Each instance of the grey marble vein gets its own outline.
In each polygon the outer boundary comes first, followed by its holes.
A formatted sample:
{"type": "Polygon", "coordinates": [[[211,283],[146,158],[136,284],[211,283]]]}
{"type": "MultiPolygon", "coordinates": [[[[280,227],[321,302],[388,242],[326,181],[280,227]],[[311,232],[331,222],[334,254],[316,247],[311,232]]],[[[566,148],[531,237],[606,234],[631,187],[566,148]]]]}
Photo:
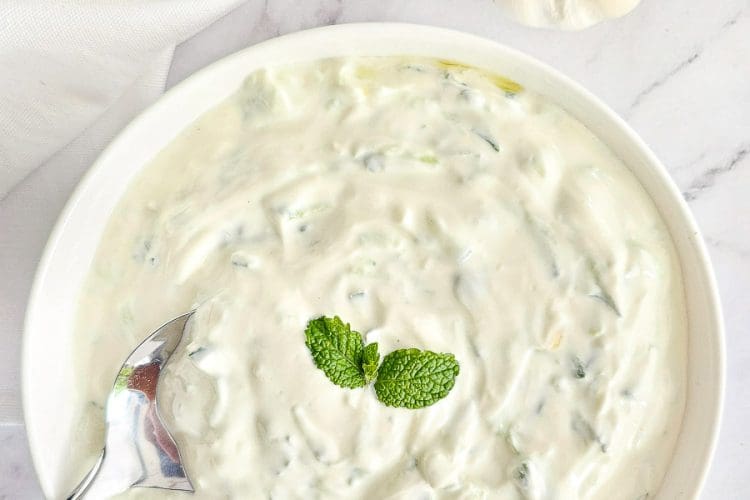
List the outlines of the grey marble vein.
{"type": "Polygon", "coordinates": [[[651,83],[640,92],[636,96],[628,108],[631,112],[642,103],[645,98],[650,95],[653,91],[662,86],[673,77],[680,73],[697,60],[699,59],[705,47],[726,33],[727,29],[735,25],[746,10],[742,8],[721,25],[721,29],[711,35],[705,43],[697,48],[687,57],[683,59],[662,76],[651,83]]]}
{"type": "Polygon", "coordinates": [[[728,20],[723,24],[723,28],[727,28],[732,26],[736,24],[745,11],[745,9],[740,9],[734,16],[728,20]]]}
{"type": "Polygon", "coordinates": [[[259,29],[263,28],[267,32],[273,37],[277,37],[282,34],[280,25],[274,21],[269,11],[269,0],[264,0],[264,3],[261,15],[259,18],[255,27],[259,29]]]}
{"type": "Polygon", "coordinates": [[[671,69],[667,73],[656,80],[639,93],[636,96],[632,103],[630,104],[629,109],[632,110],[641,104],[644,98],[645,98],[655,90],[663,85],[670,79],[682,71],[699,58],[701,54],[701,50],[698,50],[685,59],[684,59],[671,69]]]}
{"type": "Polygon", "coordinates": [[[750,144],[744,144],[735,151],[728,161],[721,165],[710,168],[702,173],[692,181],[688,187],[683,193],[684,198],[688,201],[692,201],[698,198],[702,192],[714,185],[718,177],[734,170],[741,165],[750,152],[750,144]]]}

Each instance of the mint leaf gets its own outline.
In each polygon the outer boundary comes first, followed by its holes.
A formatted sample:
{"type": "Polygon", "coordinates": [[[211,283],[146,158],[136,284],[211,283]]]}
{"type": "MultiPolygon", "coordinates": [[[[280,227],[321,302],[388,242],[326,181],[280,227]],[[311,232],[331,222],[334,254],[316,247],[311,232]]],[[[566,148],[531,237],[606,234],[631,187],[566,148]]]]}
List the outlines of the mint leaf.
{"type": "Polygon", "coordinates": [[[378,351],[378,343],[376,342],[365,346],[363,354],[362,367],[365,379],[365,383],[368,383],[375,379],[378,371],[378,366],[380,359],[380,355],[378,351]]]}
{"type": "Polygon", "coordinates": [[[361,334],[353,330],[337,316],[333,318],[321,317],[310,321],[305,331],[306,340],[305,342],[311,353],[316,366],[335,384],[345,388],[355,388],[364,386],[366,382],[363,366],[363,356],[364,346],[361,334]]]}
{"type": "Polygon", "coordinates": [[[423,351],[416,349],[400,349],[392,352],[385,356],[379,370],[374,386],[378,399],[388,406],[403,407],[414,409],[430,406],[447,395],[454,385],[455,379],[459,372],[459,366],[452,354],[423,351]]]}

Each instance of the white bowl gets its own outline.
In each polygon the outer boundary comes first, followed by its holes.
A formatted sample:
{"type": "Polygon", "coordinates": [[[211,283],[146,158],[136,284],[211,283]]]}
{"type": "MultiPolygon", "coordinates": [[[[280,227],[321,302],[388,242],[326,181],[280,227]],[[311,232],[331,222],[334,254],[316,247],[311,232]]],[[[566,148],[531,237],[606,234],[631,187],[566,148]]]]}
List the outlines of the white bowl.
{"type": "Polygon", "coordinates": [[[75,382],[72,364],[73,326],[79,292],[110,214],[130,182],[143,166],[189,123],[233,93],[248,73],[259,67],[342,55],[418,55],[454,60],[505,75],[558,103],[597,134],[630,168],[653,199],[669,229],[681,261],[689,320],[688,377],[686,409],[674,457],[658,495],[661,499],[694,498],[701,490],[716,442],[722,407],[724,383],[723,325],[715,282],[702,238],[684,200],[661,163],[635,133],[598,99],[558,72],[521,53],[485,39],[458,32],[419,25],[374,23],[333,26],[291,34],[250,47],[207,67],[173,89],[131,123],[100,156],[75,191],[59,219],[39,265],[26,316],[22,374],[24,411],[31,452],[43,491],[49,497],[60,497],[77,478],[64,477],[64,466],[73,436],[73,414],[68,395],[75,382]]]}

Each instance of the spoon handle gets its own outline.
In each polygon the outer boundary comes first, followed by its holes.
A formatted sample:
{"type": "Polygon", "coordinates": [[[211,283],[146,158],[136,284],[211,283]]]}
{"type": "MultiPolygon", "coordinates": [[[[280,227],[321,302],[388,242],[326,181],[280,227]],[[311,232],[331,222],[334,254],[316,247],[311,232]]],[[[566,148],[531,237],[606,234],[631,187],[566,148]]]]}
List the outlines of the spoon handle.
{"type": "Polygon", "coordinates": [[[97,475],[102,465],[105,454],[105,450],[102,450],[96,462],[92,468],[73,491],[67,498],[66,500],[77,500],[81,499],[97,475]]]}

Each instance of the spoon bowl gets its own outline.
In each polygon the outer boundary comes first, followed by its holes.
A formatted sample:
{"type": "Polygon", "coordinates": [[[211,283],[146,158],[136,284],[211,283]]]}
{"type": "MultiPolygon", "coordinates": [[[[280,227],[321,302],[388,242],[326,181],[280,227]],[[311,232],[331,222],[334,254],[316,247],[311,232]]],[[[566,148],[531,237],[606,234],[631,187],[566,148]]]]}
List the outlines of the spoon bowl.
{"type": "Polygon", "coordinates": [[[180,343],[194,310],[168,322],[159,328],[138,345],[122,365],[108,398],[106,409],[106,437],[105,446],[93,468],[69,496],[67,500],[76,500],[84,497],[101,498],[123,491],[131,487],[147,487],[194,492],[193,487],[184,469],[179,451],[176,444],[159,415],[157,401],[158,381],[165,365],[180,343]]]}

